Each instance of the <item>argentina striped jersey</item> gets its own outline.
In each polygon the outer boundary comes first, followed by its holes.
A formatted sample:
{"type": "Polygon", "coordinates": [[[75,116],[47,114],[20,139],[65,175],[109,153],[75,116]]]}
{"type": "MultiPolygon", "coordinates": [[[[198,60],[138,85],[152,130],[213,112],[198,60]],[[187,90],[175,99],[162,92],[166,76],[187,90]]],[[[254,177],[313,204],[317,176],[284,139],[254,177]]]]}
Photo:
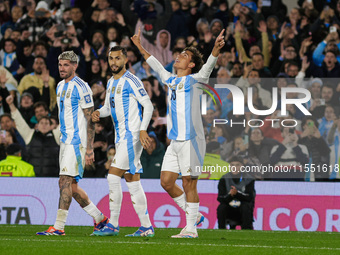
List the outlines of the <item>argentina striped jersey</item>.
{"type": "Polygon", "coordinates": [[[199,82],[207,83],[210,75],[216,63],[217,58],[211,55],[210,56],[206,64],[204,64],[200,71],[197,73],[181,77],[179,77],[165,70],[165,69],[156,58],[152,56],[147,59],[147,63],[151,66],[152,69],[158,73],[162,80],[162,82],[168,86],[167,101],[167,135],[169,139],[181,141],[190,140],[196,137],[203,139],[205,139],[201,113],[201,106],[202,84],[199,82]]]}
{"type": "Polygon", "coordinates": [[[81,144],[86,148],[87,144],[87,121],[82,110],[93,106],[92,92],[88,84],[78,77],[76,76],[66,84],[64,80],[58,83],[56,92],[57,94],[57,101],[60,124],[61,137],[60,139],[62,143],[66,144],[70,144],[74,145],[81,144]]]}
{"type": "Polygon", "coordinates": [[[113,77],[108,81],[105,102],[104,106],[99,110],[100,114],[100,117],[106,117],[111,115],[115,130],[115,143],[118,143],[122,139],[139,139],[140,128],[142,121],[142,106],[140,102],[144,100],[150,100],[141,80],[127,70],[122,77],[116,80],[113,77]]]}

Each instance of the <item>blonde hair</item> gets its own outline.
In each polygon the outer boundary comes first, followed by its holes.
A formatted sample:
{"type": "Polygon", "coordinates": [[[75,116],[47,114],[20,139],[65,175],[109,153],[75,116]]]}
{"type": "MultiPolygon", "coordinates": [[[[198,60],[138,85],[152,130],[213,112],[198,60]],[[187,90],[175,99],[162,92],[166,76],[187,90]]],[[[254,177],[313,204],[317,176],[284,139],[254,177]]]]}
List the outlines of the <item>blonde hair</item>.
{"type": "Polygon", "coordinates": [[[72,63],[78,64],[78,62],[79,60],[77,55],[72,51],[66,51],[62,53],[61,53],[58,58],[58,60],[68,60],[72,63]]]}

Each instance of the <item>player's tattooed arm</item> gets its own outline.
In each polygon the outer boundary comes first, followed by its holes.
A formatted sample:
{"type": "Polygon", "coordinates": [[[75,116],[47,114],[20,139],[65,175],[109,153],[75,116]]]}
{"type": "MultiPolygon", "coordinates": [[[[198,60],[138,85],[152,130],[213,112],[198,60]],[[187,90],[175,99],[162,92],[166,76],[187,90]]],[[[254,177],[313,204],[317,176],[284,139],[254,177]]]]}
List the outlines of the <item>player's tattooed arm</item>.
{"type": "Polygon", "coordinates": [[[93,163],[94,159],[93,145],[94,141],[95,132],[94,123],[93,123],[91,115],[92,115],[94,108],[92,107],[88,108],[83,109],[84,114],[87,121],[87,145],[85,157],[86,164],[90,165],[93,163]]]}

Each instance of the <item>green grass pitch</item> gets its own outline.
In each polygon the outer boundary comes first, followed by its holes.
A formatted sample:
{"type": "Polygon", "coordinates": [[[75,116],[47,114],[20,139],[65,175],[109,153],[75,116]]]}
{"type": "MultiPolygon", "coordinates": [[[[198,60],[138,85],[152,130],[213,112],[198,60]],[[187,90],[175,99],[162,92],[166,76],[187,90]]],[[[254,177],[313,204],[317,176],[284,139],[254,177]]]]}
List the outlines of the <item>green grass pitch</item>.
{"type": "Polygon", "coordinates": [[[99,237],[89,236],[92,232],[93,228],[89,227],[73,226],[66,226],[65,231],[67,236],[36,236],[35,232],[46,230],[48,226],[26,225],[0,225],[0,255],[18,254],[22,255],[29,254],[70,254],[74,255],[83,254],[160,254],[165,255],[170,254],[174,255],[183,254],[204,254],[208,255],[221,254],[233,254],[237,255],[246,254],[271,254],[275,255],[284,254],[340,254],[340,233],[316,232],[278,232],[274,231],[210,230],[198,230],[199,235],[199,239],[173,239],[169,236],[180,233],[180,229],[155,229],[156,236],[151,238],[127,237],[124,235],[134,232],[137,228],[121,228],[119,236],[115,237],[99,237]]]}

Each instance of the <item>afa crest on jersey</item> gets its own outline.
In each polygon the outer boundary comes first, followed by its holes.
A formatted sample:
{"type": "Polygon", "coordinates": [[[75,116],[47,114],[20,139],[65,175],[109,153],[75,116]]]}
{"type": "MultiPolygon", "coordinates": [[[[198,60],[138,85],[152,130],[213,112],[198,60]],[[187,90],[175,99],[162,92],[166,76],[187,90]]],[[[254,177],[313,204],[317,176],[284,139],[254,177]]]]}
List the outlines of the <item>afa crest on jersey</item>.
{"type": "Polygon", "coordinates": [[[84,98],[86,103],[91,103],[91,99],[90,95],[86,95],[84,98]]]}
{"type": "Polygon", "coordinates": [[[139,89],[139,92],[141,95],[142,96],[148,95],[147,94],[144,88],[140,88],[142,89],[139,89]]]}

